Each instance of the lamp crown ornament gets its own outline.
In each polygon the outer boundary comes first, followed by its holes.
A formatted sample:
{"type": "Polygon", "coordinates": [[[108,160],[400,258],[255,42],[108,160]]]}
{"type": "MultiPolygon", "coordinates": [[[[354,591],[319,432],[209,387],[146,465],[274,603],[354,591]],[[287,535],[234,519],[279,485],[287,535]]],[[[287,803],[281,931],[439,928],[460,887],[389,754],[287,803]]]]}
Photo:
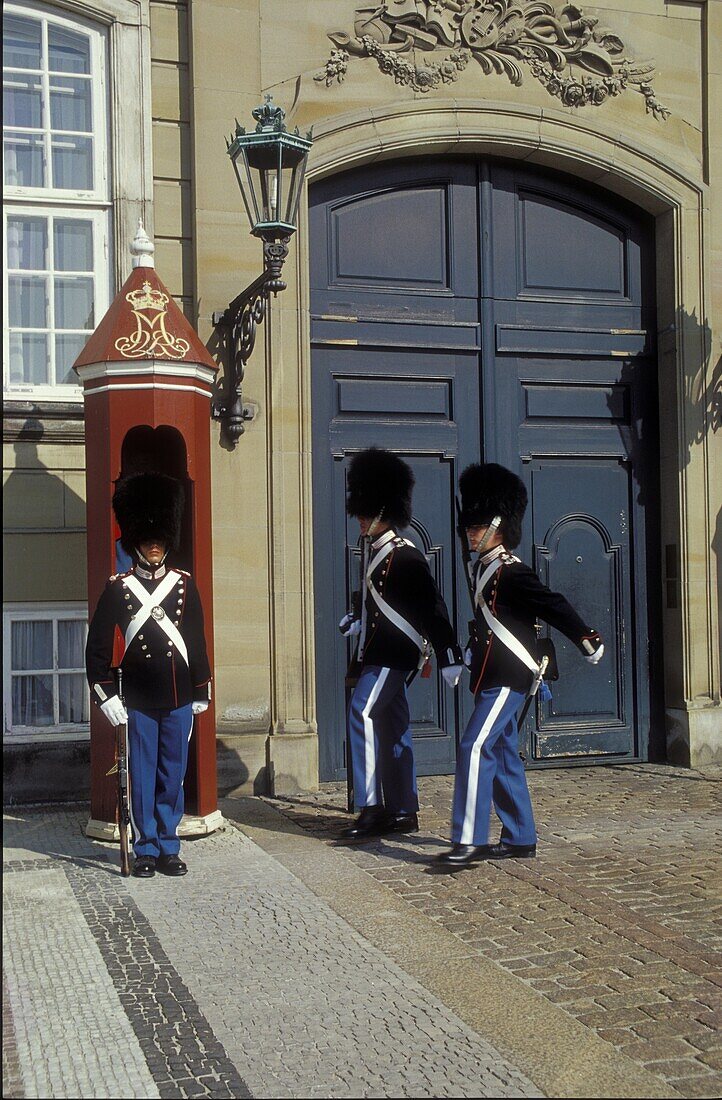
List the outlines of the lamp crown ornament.
{"type": "Polygon", "coordinates": [[[142,219],[139,218],[135,237],[131,243],[130,248],[133,268],[142,267],[154,267],[154,255],[155,247],[152,241],[147,234],[143,224],[142,219]]]}
{"type": "Polygon", "coordinates": [[[264,95],[264,103],[252,110],[252,116],[257,120],[256,133],[269,132],[282,132],[286,129],[284,124],[285,116],[285,111],[279,106],[273,104],[273,96],[268,93],[264,95]]]}

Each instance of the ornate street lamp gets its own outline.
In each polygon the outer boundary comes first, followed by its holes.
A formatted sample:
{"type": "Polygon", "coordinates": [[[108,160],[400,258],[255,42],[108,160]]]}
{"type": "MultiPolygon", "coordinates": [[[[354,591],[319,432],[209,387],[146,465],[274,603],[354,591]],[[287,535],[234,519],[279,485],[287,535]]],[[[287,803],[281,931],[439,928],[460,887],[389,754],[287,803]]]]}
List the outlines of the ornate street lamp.
{"type": "Polygon", "coordinates": [[[227,437],[234,447],[244,430],[244,421],[252,418],[252,411],[242,403],[242,388],[246,365],[254,349],[257,326],[264,320],[270,295],[285,289],[287,284],[279,277],[288,252],[288,242],[296,229],[296,220],[308,155],[312,143],[310,130],[306,138],[301,137],[297,128],[290,134],[284,125],[285,113],[282,108],[273,105],[272,95],[265,95],[265,103],[252,111],[257,124],[254,132],[249,133],[236,121],[236,131],[227,142],[227,150],[234,167],[253,235],[263,240],[264,271],[228,305],[225,311],[213,313],[213,324],[228,330],[231,360],[226,380],[226,394],[213,404],[213,417],[221,421],[227,437]]]}

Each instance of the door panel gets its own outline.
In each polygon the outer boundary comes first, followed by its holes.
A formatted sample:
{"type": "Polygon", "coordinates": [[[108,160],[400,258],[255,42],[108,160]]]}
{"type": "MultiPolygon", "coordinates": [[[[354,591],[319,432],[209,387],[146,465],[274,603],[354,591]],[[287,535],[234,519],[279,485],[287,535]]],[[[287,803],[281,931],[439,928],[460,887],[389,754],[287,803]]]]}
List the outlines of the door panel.
{"type": "Polygon", "coordinates": [[[626,236],[623,229],[576,203],[564,202],[545,193],[524,188],[518,190],[520,292],[554,294],[570,292],[583,293],[587,296],[603,294],[624,297],[626,293],[626,236]]]}
{"type": "Polygon", "coordinates": [[[451,289],[450,250],[451,213],[448,180],[372,194],[333,207],[329,220],[329,284],[334,286],[361,285],[378,285],[422,289],[451,289]],[[410,224],[417,230],[413,235],[407,231],[410,224]]]}
{"type": "MultiPolygon", "coordinates": [[[[554,631],[560,674],[559,682],[552,685],[553,701],[539,706],[539,720],[534,753],[543,759],[549,756],[580,754],[579,745],[585,740],[584,755],[618,751],[622,732],[628,745],[634,738],[634,705],[632,663],[632,641],[628,618],[631,608],[630,574],[629,475],[623,464],[615,460],[581,461],[572,459],[533,461],[530,465],[537,569],[542,580],[554,590],[562,590],[581,616],[604,637],[605,655],[598,666],[589,666],[573,643],[554,631]]],[[[542,633],[548,637],[552,632],[546,627],[542,633]]]]}

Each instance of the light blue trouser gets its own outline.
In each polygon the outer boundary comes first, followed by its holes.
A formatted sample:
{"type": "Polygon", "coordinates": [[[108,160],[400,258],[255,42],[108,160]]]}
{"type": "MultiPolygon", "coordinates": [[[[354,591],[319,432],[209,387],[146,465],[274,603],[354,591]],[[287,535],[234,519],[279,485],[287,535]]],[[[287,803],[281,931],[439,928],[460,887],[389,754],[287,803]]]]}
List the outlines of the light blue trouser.
{"type": "Polygon", "coordinates": [[[392,813],[415,813],[418,809],[417,787],[406,685],[408,673],[380,666],[364,666],[349,703],[348,719],[353,771],[355,804],[357,809],[374,806],[384,807],[392,813]]]}
{"type": "Polygon", "coordinates": [[[476,698],[476,705],[460,742],[457,763],[452,818],[452,842],[479,845],[487,844],[492,798],[496,812],[502,823],[501,841],[513,845],[532,845],[536,843],[536,828],[523,763],[519,757],[517,716],[525,696],[508,688],[500,687],[480,692],[476,698]]]}
{"type": "Polygon", "coordinates": [[[135,856],[175,855],[179,852],[180,842],[176,832],[184,811],[183,783],[188,759],[188,747],[193,725],[192,706],[188,704],[178,709],[145,711],[128,709],[128,766],[130,785],[130,811],[135,856]]]}

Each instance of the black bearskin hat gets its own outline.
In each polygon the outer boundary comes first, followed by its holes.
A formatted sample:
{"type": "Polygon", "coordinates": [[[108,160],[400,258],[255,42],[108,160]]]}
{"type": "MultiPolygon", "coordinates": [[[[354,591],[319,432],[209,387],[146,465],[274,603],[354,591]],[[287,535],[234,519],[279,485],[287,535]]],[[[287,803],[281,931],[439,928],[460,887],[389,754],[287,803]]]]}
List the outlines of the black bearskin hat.
{"type": "Polygon", "coordinates": [[[464,470],[460,478],[461,508],[459,523],[461,528],[489,524],[496,515],[502,518],[501,531],[505,546],[510,549],[516,548],[521,540],[521,527],[528,500],[527,488],[518,476],[506,468],[494,463],[472,464],[464,470]]]}
{"type": "Polygon", "coordinates": [[[121,545],[132,556],[142,542],[155,538],[165,541],[168,550],[176,550],[179,544],[184,504],[184,488],[180,481],[169,476],[155,473],[143,473],[124,478],[118,482],[112,500],[112,504],[121,532],[121,545]]]}
{"type": "Polygon", "coordinates": [[[351,516],[377,517],[381,512],[384,521],[393,526],[408,527],[412,516],[412,494],[415,478],[409,465],[396,455],[386,450],[371,448],[357,454],[350,463],[347,482],[347,513],[351,516]]]}

